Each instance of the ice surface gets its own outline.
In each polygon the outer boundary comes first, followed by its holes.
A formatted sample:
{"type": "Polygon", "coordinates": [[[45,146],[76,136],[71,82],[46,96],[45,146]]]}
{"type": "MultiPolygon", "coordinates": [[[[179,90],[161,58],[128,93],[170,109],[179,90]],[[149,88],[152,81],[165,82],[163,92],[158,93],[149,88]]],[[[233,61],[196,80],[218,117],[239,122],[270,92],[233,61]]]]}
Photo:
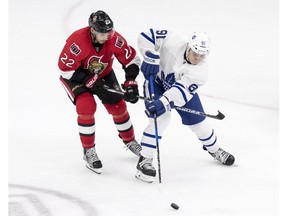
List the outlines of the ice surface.
{"type": "MultiPolygon", "coordinates": [[[[278,44],[278,2],[273,0],[225,0],[179,1],[169,0],[151,1],[114,0],[106,1],[78,0],[47,1],[27,0],[10,0],[9,5],[9,185],[9,212],[11,216],[58,215],[80,216],[84,215],[167,216],[171,215],[224,216],[271,216],[278,215],[279,195],[279,145],[278,44]],[[172,117],[173,123],[167,129],[160,147],[162,175],[162,185],[156,180],[151,185],[135,179],[137,158],[129,152],[125,151],[110,117],[99,103],[96,115],[96,133],[97,151],[103,163],[103,173],[98,175],[88,170],[82,158],[82,150],[78,135],[75,107],[70,102],[58,80],[59,75],[57,65],[58,58],[66,39],[74,30],[86,26],[89,14],[99,9],[106,11],[114,21],[116,28],[135,49],[137,34],[151,27],[160,27],[177,30],[187,34],[194,30],[206,31],[211,35],[212,49],[210,57],[210,80],[200,92],[206,112],[216,114],[218,109],[227,116],[223,121],[211,120],[223,148],[235,155],[237,165],[229,167],[222,166],[211,158],[201,147],[195,136],[181,124],[176,112],[172,117]],[[176,211],[169,206],[173,202],[181,207],[176,211]]],[[[143,109],[143,104],[128,105],[138,141],[147,122],[143,109]]],[[[120,64],[115,61],[114,70],[120,73],[119,80],[123,82],[123,75],[120,64]]],[[[144,79],[142,75],[137,80],[141,84],[144,79]]]]}

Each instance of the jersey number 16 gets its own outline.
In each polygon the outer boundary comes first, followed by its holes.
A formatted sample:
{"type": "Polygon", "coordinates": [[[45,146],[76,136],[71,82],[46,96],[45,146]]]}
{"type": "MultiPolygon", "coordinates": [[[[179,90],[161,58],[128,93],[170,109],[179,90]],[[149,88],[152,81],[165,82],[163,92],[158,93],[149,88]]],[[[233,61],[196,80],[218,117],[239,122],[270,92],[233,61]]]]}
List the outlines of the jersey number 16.
{"type": "Polygon", "coordinates": [[[155,31],[156,35],[156,39],[164,39],[166,36],[168,31],[166,30],[159,30],[155,31]]]}

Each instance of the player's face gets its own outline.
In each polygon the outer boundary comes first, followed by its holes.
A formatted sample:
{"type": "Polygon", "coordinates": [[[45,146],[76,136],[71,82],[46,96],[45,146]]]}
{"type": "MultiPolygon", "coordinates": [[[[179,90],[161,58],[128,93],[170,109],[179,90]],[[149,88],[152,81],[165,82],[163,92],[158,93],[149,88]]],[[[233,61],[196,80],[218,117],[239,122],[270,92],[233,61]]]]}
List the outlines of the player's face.
{"type": "Polygon", "coordinates": [[[196,65],[200,63],[205,57],[205,55],[202,55],[195,53],[191,48],[188,53],[188,59],[191,64],[196,65]]]}
{"type": "Polygon", "coordinates": [[[105,43],[105,42],[113,37],[115,31],[114,30],[113,28],[111,31],[110,31],[106,33],[102,33],[98,32],[93,29],[91,31],[94,35],[98,43],[99,42],[101,44],[105,43]]]}

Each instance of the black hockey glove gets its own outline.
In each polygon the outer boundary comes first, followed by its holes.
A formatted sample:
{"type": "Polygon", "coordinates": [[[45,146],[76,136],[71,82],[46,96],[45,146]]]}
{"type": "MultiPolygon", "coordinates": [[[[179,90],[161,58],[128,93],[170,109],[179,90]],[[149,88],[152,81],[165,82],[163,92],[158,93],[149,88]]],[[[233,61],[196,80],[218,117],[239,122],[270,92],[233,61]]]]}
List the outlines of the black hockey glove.
{"type": "Polygon", "coordinates": [[[102,95],[108,94],[107,93],[106,87],[107,88],[110,88],[106,81],[103,79],[98,79],[95,84],[91,89],[90,91],[94,94],[99,95],[97,96],[102,97],[102,95]],[[104,88],[105,85],[106,88],[104,88]]]}
{"type": "Polygon", "coordinates": [[[81,83],[83,83],[86,87],[91,89],[97,81],[98,75],[97,73],[92,73],[87,70],[80,68],[76,70],[75,71],[72,77],[71,76],[71,80],[81,83]]]}
{"type": "Polygon", "coordinates": [[[137,81],[133,80],[126,80],[122,86],[125,91],[124,98],[124,100],[131,103],[135,103],[137,102],[139,98],[138,99],[139,94],[137,81]]]}
{"type": "Polygon", "coordinates": [[[84,70],[86,69],[79,68],[77,69],[76,69],[72,76],[70,80],[75,81],[73,82],[83,83],[85,79],[87,76],[88,71],[84,70]]]}

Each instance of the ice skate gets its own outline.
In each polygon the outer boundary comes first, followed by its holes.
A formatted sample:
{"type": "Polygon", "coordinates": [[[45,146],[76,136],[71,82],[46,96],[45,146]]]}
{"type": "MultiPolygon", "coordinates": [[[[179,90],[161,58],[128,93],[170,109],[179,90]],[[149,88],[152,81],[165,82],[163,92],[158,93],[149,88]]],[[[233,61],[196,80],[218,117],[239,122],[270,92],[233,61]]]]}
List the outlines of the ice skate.
{"type": "Polygon", "coordinates": [[[102,169],[102,164],[97,155],[95,150],[95,146],[91,148],[84,148],[84,154],[83,159],[87,162],[86,165],[87,168],[97,173],[97,174],[101,174],[102,169]]]}
{"type": "Polygon", "coordinates": [[[146,158],[142,156],[140,156],[137,166],[137,171],[135,177],[143,181],[147,182],[152,183],[156,175],[156,171],[154,167],[153,166],[152,161],[154,160],[146,158]]]}
{"type": "Polygon", "coordinates": [[[213,153],[209,153],[214,159],[219,161],[220,162],[225,165],[228,165],[229,166],[234,164],[235,159],[233,155],[227,152],[220,148],[219,148],[217,152],[213,153]]]}
{"type": "Polygon", "coordinates": [[[141,145],[135,140],[134,140],[132,141],[131,141],[125,144],[127,149],[128,149],[132,152],[139,157],[141,156],[140,153],[140,152],[142,149],[141,145]]]}

